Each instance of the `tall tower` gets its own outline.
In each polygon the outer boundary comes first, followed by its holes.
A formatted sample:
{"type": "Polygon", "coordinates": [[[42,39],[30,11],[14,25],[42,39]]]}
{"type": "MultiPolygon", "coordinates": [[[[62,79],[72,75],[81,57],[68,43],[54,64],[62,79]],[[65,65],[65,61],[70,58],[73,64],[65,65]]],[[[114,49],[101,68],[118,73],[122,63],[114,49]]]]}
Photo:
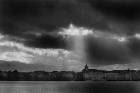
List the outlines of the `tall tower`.
{"type": "Polygon", "coordinates": [[[83,68],[83,72],[87,72],[88,70],[88,65],[86,63],[84,70],[83,68]]]}

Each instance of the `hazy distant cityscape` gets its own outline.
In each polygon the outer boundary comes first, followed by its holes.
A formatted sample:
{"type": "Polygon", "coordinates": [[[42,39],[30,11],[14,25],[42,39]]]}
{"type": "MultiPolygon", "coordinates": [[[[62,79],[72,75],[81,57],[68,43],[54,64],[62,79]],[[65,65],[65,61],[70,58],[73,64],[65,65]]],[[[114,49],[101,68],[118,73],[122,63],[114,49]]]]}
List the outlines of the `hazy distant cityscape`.
{"type": "Polygon", "coordinates": [[[19,72],[16,70],[10,71],[12,70],[8,71],[0,71],[0,80],[3,81],[139,81],[140,79],[140,70],[129,70],[131,69],[125,70],[118,70],[108,71],[104,70],[90,69],[89,70],[88,65],[85,65],[85,67],[81,72],[67,71],[54,71],[50,72],[44,71],[25,72],[19,72]]]}

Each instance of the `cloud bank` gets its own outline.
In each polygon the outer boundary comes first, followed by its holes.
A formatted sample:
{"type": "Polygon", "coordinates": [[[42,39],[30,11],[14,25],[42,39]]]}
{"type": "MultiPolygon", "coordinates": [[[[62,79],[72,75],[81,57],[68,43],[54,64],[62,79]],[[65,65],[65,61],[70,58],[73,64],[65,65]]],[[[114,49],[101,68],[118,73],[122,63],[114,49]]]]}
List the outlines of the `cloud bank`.
{"type": "MultiPolygon", "coordinates": [[[[85,53],[86,57],[86,63],[93,65],[98,65],[100,66],[118,64],[122,65],[125,64],[131,64],[131,63],[135,64],[140,61],[139,57],[140,51],[140,30],[139,26],[140,22],[140,2],[137,0],[123,0],[125,1],[117,0],[29,0],[2,0],[0,4],[0,20],[0,34],[1,32],[0,40],[1,38],[0,45],[1,57],[6,60],[8,56],[11,61],[12,57],[21,62],[19,59],[21,56],[16,56],[18,54],[22,55],[25,59],[21,58],[23,62],[23,60],[28,63],[31,62],[36,62],[35,59],[40,62],[47,60],[47,64],[55,65],[53,64],[58,62],[56,60],[63,59],[62,55],[71,55],[75,54],[72,59],[70,57],[65,59],[66,63],[69,64],[69,67],[73,68],[73,65],[70,65],[70,58],[74,64],[81,65],[85,64],[85,62],[81,62],[80,56],[77,51],[73,50],[74,45],[77,45],[76,49],[83,49],[85,53]],[[80,35],[82,35],[82,41],[75,43],[75,39],[80,35]],[[84,42],[84,48],[77,44],[84,42]]],[[[60,65],[61,68],[63,65],[58,64],[54,66],[60,65]]]]}

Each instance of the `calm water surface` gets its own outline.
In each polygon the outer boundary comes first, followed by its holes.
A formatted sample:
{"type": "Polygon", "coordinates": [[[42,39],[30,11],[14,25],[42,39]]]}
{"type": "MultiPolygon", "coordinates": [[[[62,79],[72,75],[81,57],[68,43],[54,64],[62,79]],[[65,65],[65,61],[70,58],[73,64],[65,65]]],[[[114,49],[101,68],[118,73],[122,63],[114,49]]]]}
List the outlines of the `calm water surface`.
{"type": "Polygon", "coordinates": [[[140,93],[140,83],[139,81],[131,82],[132,81],[126,82],[121,82],[123,81],[117,82],[108,81],[106,82],[64,82],[54,82],[50,81],[50,82],[43,81],[33,82],[27,81],[15,82],[15,81],[10,82],[2,81],[4,82],[0,82],[0,93],[140,93]]]}

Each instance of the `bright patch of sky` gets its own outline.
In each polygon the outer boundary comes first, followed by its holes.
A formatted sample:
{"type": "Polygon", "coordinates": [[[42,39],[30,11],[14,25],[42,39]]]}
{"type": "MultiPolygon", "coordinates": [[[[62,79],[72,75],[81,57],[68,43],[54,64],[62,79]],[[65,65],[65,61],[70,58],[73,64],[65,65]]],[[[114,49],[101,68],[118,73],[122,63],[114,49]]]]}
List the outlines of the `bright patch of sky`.
{"type": "MultiPolygon", "coordinates": [[[[129,37],[123,36],[121,36],[107,32],[94,29],[89,29],[85,27],[78,27],[73,24],[70,24],[69,27],[65,28],[62,28],[58,33],[58,34],[63,36],[66,37],[72,36],[72,37],[76,36],[74,37],[81,36],[88,36],[88,35],[92,36],[96,38],[102,38],[116,40],[119,42],[126,42],[129,37]]],[[[139,35],[135,36],[138,37],[138,36],[139,35]]]]}
{"type": "Polygon", "coordinates": [[[72,24],[70,24],[68,28],[62,28],[62,32],[61,30],[58,34],[65,36],[85,36],[91,34],[93,34],[93,31],[89,29],[83,28],[85,27],[78,27],[72,24]]]}

